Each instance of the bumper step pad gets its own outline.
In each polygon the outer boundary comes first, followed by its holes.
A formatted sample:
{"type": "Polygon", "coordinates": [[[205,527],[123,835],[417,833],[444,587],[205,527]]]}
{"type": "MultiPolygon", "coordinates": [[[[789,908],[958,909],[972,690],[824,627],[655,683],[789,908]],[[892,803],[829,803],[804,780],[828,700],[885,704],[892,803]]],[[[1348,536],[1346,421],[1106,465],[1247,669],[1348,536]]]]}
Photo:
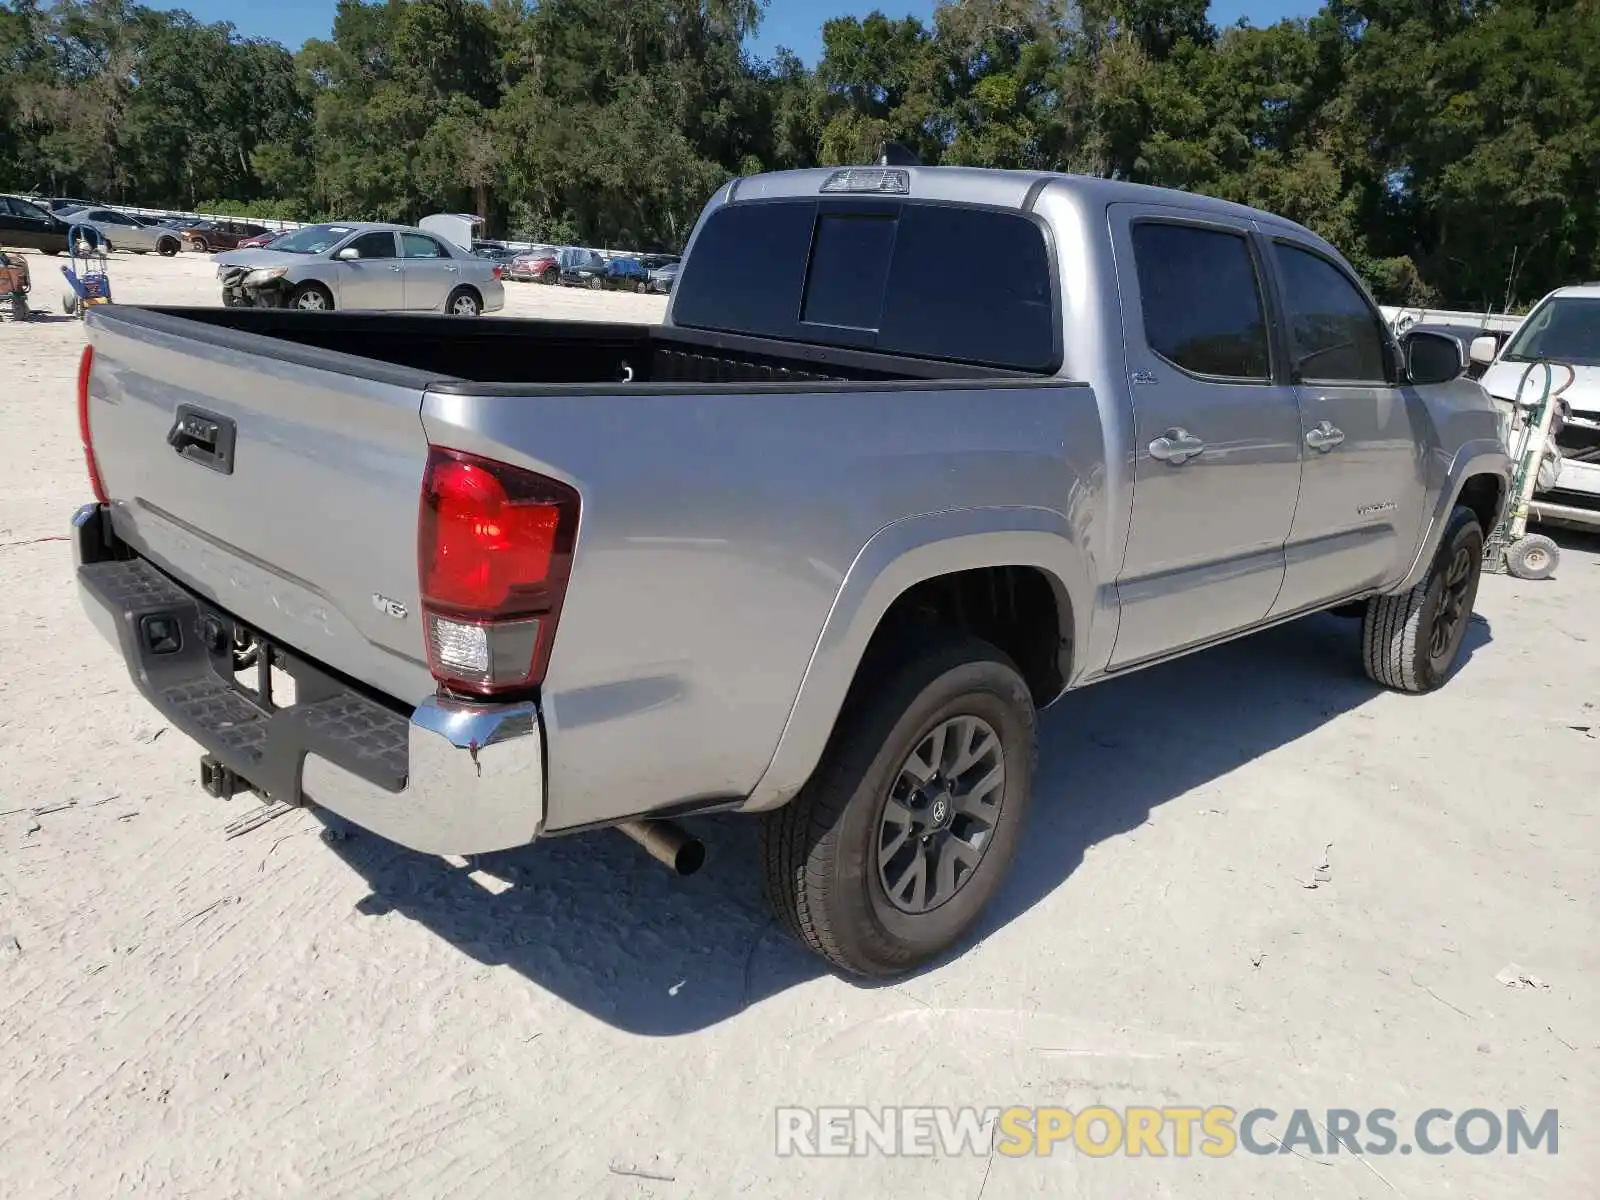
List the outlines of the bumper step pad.
{"type": "Polygon", "coordinates": [[[295,656],[291,672],[314,700],[270,710],[232,680],[231,646],[207,647],[202,630],[204,617],[223,622],[221,628],[232,628],[234,621],[141,559],[85,563],[77,569],[85,599],[103,608],[115,624],[117,640],[137,688],[169,721],[232,770],[276,801],[301,803],[301,769],[306,753],[313,753],[395,794],[405,789],[408,768],[410,721],[295,656]],[[176,641],[149,636],[151,618],[179,631],[176,641]]]}

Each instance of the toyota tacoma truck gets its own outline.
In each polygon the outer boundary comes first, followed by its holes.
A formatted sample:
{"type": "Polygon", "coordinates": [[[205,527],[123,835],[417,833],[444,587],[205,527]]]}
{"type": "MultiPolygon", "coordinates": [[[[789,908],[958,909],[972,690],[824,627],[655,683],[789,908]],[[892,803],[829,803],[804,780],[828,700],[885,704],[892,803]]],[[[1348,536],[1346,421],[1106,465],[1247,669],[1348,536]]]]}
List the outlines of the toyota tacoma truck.
{"type": "Polygon", "coordinates": [[[1444,683],[1459,652],[1509,471],[1499,418],[1452,337],[1395,339],[1347,262],[1308,229],[1260,211],[1174,191],[1055,174],[886,166],[772,173],[727,183],[701,212],[664,320],[656,326],[233,309],[104,308],[90,312],[77,401],[93,500],[74,516],[78,580],[87,613],[119,650],[147,701],[200,746],[206,788],[316,805],[406,847],[441,855],[496,851],[560,834],[614,827],[684,871],[701,856],[677,819],[724,809],[760,815],[765,888],[781,921],[843,971],[889,976],[956,945],[998,887],[1021,837],[1036,758],[1036,712],[1067,692],[1323,609],[1361,613],[1360,660],[1380,685],[1424,693],[1444,683]],[[955,282],[945,270],[950,246],[978,246],[1005,268],[955,282]]]}

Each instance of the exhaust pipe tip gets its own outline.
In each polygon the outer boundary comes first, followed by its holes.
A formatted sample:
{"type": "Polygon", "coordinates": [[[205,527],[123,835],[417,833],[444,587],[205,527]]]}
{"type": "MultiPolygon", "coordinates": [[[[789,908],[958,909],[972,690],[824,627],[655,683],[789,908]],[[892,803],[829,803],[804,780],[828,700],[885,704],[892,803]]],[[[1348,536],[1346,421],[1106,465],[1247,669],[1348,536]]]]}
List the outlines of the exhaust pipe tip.
{"type": "Polygon", "coordinates": [[[697,872],[703,866],[706,855],[703,843],[674,822],[663,820],[639,820],[620,823],[616,829],[635,842],[654,858],[680,876],[688,876],[697,872]]]}

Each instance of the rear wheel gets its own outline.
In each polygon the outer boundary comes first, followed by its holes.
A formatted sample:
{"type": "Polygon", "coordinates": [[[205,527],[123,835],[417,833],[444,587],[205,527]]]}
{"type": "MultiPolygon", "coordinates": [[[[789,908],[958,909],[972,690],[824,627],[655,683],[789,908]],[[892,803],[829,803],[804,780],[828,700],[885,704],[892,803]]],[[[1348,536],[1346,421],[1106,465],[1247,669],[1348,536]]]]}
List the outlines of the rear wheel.
{"type": "Polygon", "coordinates": [[[305,311],[331,311],[334,307],[333,297],[323,285],[313,282],[298,285],[290,294],[288,302],[289,307],[305,311]]]}
{"type": "Polygon", "coordinates": [[[554,285],[558,282],[559,276],[559,271],[552,269],[547,271],[539,277],[539,282],[548,285],[554,285]]]}
{"type": "Polygon", "coordinates": [[[208,253],[210,249],[209,245],[205,238],[201,237],[195,237],[191,239],[195,250],[201,253],[208,253]]]}
{"type": "Polygon", "coordinates": [[[1035,713],[1030,690],[1006,655],[984,641],[951,635],[864,668],[814,775],[791,803],[763,818],[764,891],[780,920],[806,945],[844,971],[871,976],[896,975],[938,955],[960,940],[999,886],[1019,837],[1036,756],[1035,713]]]}
{"type": "Polygon", "coordinates": [[[446,303],[446,310],[450,315],[472,317],[480,315],[482,305],[477,293],[470,288],[460,287],[452,293],[446,303]]]}
{"type": "Polygon", "coordinates": [[[1371,597],[1363,623],[1364,666],[1369,677],[1388,688],[1416,694],[1434,690],[1444,683],[1457,658],[1470,620],[1482,570],[1484,535],[1474,511],[1459,505],[1454,511],[1432,565],[1423,580],[1405,594],[1371,597]]]}

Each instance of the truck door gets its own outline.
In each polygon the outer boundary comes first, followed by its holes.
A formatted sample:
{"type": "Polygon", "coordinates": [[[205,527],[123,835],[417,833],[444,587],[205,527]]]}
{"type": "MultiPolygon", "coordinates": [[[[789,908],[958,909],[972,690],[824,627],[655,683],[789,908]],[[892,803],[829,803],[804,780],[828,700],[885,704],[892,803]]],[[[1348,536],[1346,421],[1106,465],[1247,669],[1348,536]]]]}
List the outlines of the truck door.
{"type": "Polygon", "coordinates": [[[1285,545],[1293,519],[1300,479],[1301,420],[1294,391],[1275,368],[1264,268],[1250,222],[1151,205],[1112,205],[1110,213],[1124,331],[1126,366],[1134,418],[1134,497],[1126,550],[1117,585],[1121,612],[1119,630],[1109,665],[1114,669],[1227,635],[1264,619],[1278,594],[1285,573],[1285,545]]]}
{"type": "Polygon", "coordinates": [[[1424,485],[1419,447],[1428,442],[1413,425],[1418,416],[1399,384],[1399,359],[1380,314],[1345,268],[1323,251],[1297,240],[1273,237],[1268,254],[1284,309],[1290,378],[1296,384],[1302,418],[1303,470],[1299,500],[1287,545],[1285,582],[1272,612],[1285,615],[1389,581],[1408,568],[1419,528],[1424,485]]]}

